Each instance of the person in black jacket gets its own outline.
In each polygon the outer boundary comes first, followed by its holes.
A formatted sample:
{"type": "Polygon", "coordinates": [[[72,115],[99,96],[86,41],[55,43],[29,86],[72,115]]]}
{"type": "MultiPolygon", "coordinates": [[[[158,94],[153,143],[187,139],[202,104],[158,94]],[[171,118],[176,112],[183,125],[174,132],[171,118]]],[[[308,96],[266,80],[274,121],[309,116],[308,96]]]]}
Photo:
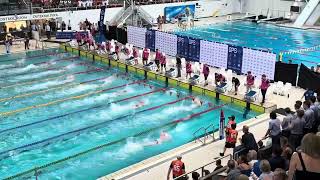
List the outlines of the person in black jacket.
{"type": "Polygon", "coordinates": [[[177,70],[177,74],[176,78],[182,77],[181,76],[181,70],[182,64],[181,66],[182,62],[181,64],[181,59],[177,54],[176,59],[176,64],[177,70]]]}
{"type": "Polygon", "coordinates": [[[243,133],[241,140],[242,148],[246,149],[242,152],[245,154],[246,154],[251,150],[255,150],[257,153],[258,149],[258,148],[255,138],[253,134],[249,132],[249,127],[245,125],[243,127],[243,131],[244,135],[243,133]]]}

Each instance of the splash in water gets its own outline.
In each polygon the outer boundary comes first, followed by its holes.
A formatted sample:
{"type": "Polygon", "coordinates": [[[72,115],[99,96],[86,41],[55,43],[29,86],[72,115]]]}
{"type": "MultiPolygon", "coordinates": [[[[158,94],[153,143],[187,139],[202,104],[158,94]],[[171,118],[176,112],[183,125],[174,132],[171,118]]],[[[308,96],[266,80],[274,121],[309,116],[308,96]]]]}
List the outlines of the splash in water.
{"type": "Polygon", "coordinates": [[[18,76],[13,79],[15,80],[8,80],[11,82],[18,82],[19,80],[23,80],[32,79],[44,77],[50,75],[58,74],[64,71],[65,70],[49,70],[51,71],[47,71],[34,74],[26,75],[22,76],[18,76]]]}
{"type": "Polygon", "coordinates": [[[22,68],[14,69],[6,70],[2,70],[2,73],[1,71],[0,75],[13,74],[17,73],[21,73],[29,71],[36,69],[41,68],[41,66],[37,66],[33,64],[31,64],[27,66],[22,68]]]}
{"type": "Polygon", "coordinates": [[[69,78],[65,79],[67,80],[58,80],[50,81],[34,85],[25,87],[26,88],[16,88],[15,90],[18,92],[24,92],[28,91],[39,90],[51,87],[52,86],[60,85],[63,84],[71,82],[72,82],[75,80],[72,78],[67,79],[69,78]]]}

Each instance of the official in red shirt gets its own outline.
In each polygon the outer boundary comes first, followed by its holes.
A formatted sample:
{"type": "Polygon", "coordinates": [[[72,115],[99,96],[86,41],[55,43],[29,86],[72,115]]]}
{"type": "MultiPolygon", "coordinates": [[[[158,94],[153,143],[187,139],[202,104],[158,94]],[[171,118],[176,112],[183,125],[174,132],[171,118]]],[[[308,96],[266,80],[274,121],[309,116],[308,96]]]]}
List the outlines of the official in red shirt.
{"type": "Polygon", "coordinates": [[[173,178],[173,179],[182,175],[185,174],[185,166],[183,162],[181,161],[182,157],[183,156],[179,155],[177,156],[177,160],[172,161],[169,168],[167,176],[167,180],[171,179],[170,178],[170,174],[172,170],[173,178]]]}
{"type": "Polygon", "coordinates": [[[225,146],[223,152],[224,153],[220,153],[220,156],[224,156],[224,154],[227,148],[235,148],[236,143],[237,139],[238,133],[235,129],[236,129],[236,124],[234,123],[235,124],[231,124],[231,129],[229,129],[227,134],[225,146]]]}

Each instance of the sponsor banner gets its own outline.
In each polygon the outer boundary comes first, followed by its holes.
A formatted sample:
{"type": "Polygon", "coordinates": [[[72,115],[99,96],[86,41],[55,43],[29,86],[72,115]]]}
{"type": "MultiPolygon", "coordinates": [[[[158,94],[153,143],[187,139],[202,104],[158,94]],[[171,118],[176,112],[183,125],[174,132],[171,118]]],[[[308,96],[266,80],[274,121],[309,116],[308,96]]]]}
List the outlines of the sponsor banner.
{"type": "Polygon", "coordinates": [[[147,30],[145,29],[147,28],[141,28],[132,26],[128,26],[127,29],[128,44],[132,44],[137,47],[144,48],[146,47],[146,35],[145,35],[147,30]]]}
{"type": "Polygon", "coordinates": [[[155,48],[160,50],[160,51],[165,53],[166,55],[175,56],[177,55],[177,35],[156,31],[155,34],[156,38],[155,39],[155,48]]]}
{"type": "Polygon", "coordinates": [[[147,30],[146,33],[146,47],[150,49],[151,51],[155,51],[155,32],[157,31],[153,30],[147,30]]]}
{"type": "Polygon", "coordinates": [[[165,7],[164,10],[165,17],[167,22],[169,22],[173,19],[182,18],[189,17],[187,16],[193,17],[195,12],[195,4],[190,4],[192,5],[173,6],[165,7]]]}
{"type": "Polygon", "coordinates": [[[230,69],[238,73],[241,73],[242,67],[243,49],[244,48],[236,46],[228,45],[228,54],[227,69],[230,69]]]}
{"type": "Polygon", "coordinates": [[[106,6],[102,6],[101,8],[99,22],[99,41],[100,43],[104,41],[105,41],[106,37],[105,39],[105,30],[104,32],[105,28],[104,25],[104,21],[106,6]]]}
{"type": "Polygon", "coordinates": [[[264,73],[266,75],[268,79],[274,80],[275,73],[276,55],[276,54],[264,51],[250,49],[248,48],[243,48],[243,57],[241,73],[247,73],[247,71],[251,71],[255,76],[260,76],[264,73]]]}
{"type": "Polygon", "coordinates": [[[227,68],[228,50],[228,45],[219,43],[202,40],[200,42],[200,62],[203,63],[207,64],[214,67],[225,68],[223,69],[227,68]]]}
{"type": "Polygon", "coordinates": [[[42,19],[57,18],[62,16],[58,14],[60,13],[41,13],[39,14],[29,14],[19,15],[3,16],[0,17],[0,22],[18,21],[33,20],[38,19],[42,19]]]}
{"type": "Polygon", "coordinates": [[[189,38],[188,43],[188,60],[195,61],[199,62],[200,58],[200,39],[189,38]]]}
{"type": "Polygon", "coordinates": [[[177,53],[180,57],[187,58],[188,58],[189,42],[189,41],[188,37],[184,36],[177,36],[177,53]]]}

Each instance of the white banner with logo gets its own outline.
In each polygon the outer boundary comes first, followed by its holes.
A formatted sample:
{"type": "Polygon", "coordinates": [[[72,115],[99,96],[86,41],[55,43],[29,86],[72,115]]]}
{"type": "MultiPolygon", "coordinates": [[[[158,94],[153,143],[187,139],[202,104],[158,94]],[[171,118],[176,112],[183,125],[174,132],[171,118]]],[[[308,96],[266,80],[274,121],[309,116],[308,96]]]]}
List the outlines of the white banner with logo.
{"type": "Polygon", "coordinates": [[[0,22],[18,21],[32,20],[41,19],[46,19],[62,17],[62,14],[60,14],[65,12],[58,13],[60,12],[57,13],[47,13],[31,14],[17,15],[5,16],[1,16],[0,18],[0,22]]]}
{"type": "Polygon", "coordinates": [[[141,28],[132,26],[128,26],[127,29],[127,39],[129,44],[132,44],[137,47],[144,48],[145,48],[146,44],[146,33],[147,29],[145,28],[141,28]]]}
{"type": "Polygon", "coordinates": [[[227,68],[228,52],[228,45],[224,44],[201,40],[200,43],[200,63],[205,63],[211,66],[222,68],[227,68]]]}
{"type": "Polygon", "coordinates": [[[176,56],[177,52],[177,35],[156,31],[155,40],[155,48],[158,49],[162,52],[166,53],[166,55],[176,56]]]}
{"type": "Polygon", "coordinates": [[[276,54],[264,51],[250,49],[248,48],[243,48],[243,53],[242,68],[241,72],[243,73],[247,73],[247,71],[251,71],[255,76],[260,76],[264,74],[268,77],[266,78],[273,80],[274,78],[275,70],[276,58],[276,54]]]}

